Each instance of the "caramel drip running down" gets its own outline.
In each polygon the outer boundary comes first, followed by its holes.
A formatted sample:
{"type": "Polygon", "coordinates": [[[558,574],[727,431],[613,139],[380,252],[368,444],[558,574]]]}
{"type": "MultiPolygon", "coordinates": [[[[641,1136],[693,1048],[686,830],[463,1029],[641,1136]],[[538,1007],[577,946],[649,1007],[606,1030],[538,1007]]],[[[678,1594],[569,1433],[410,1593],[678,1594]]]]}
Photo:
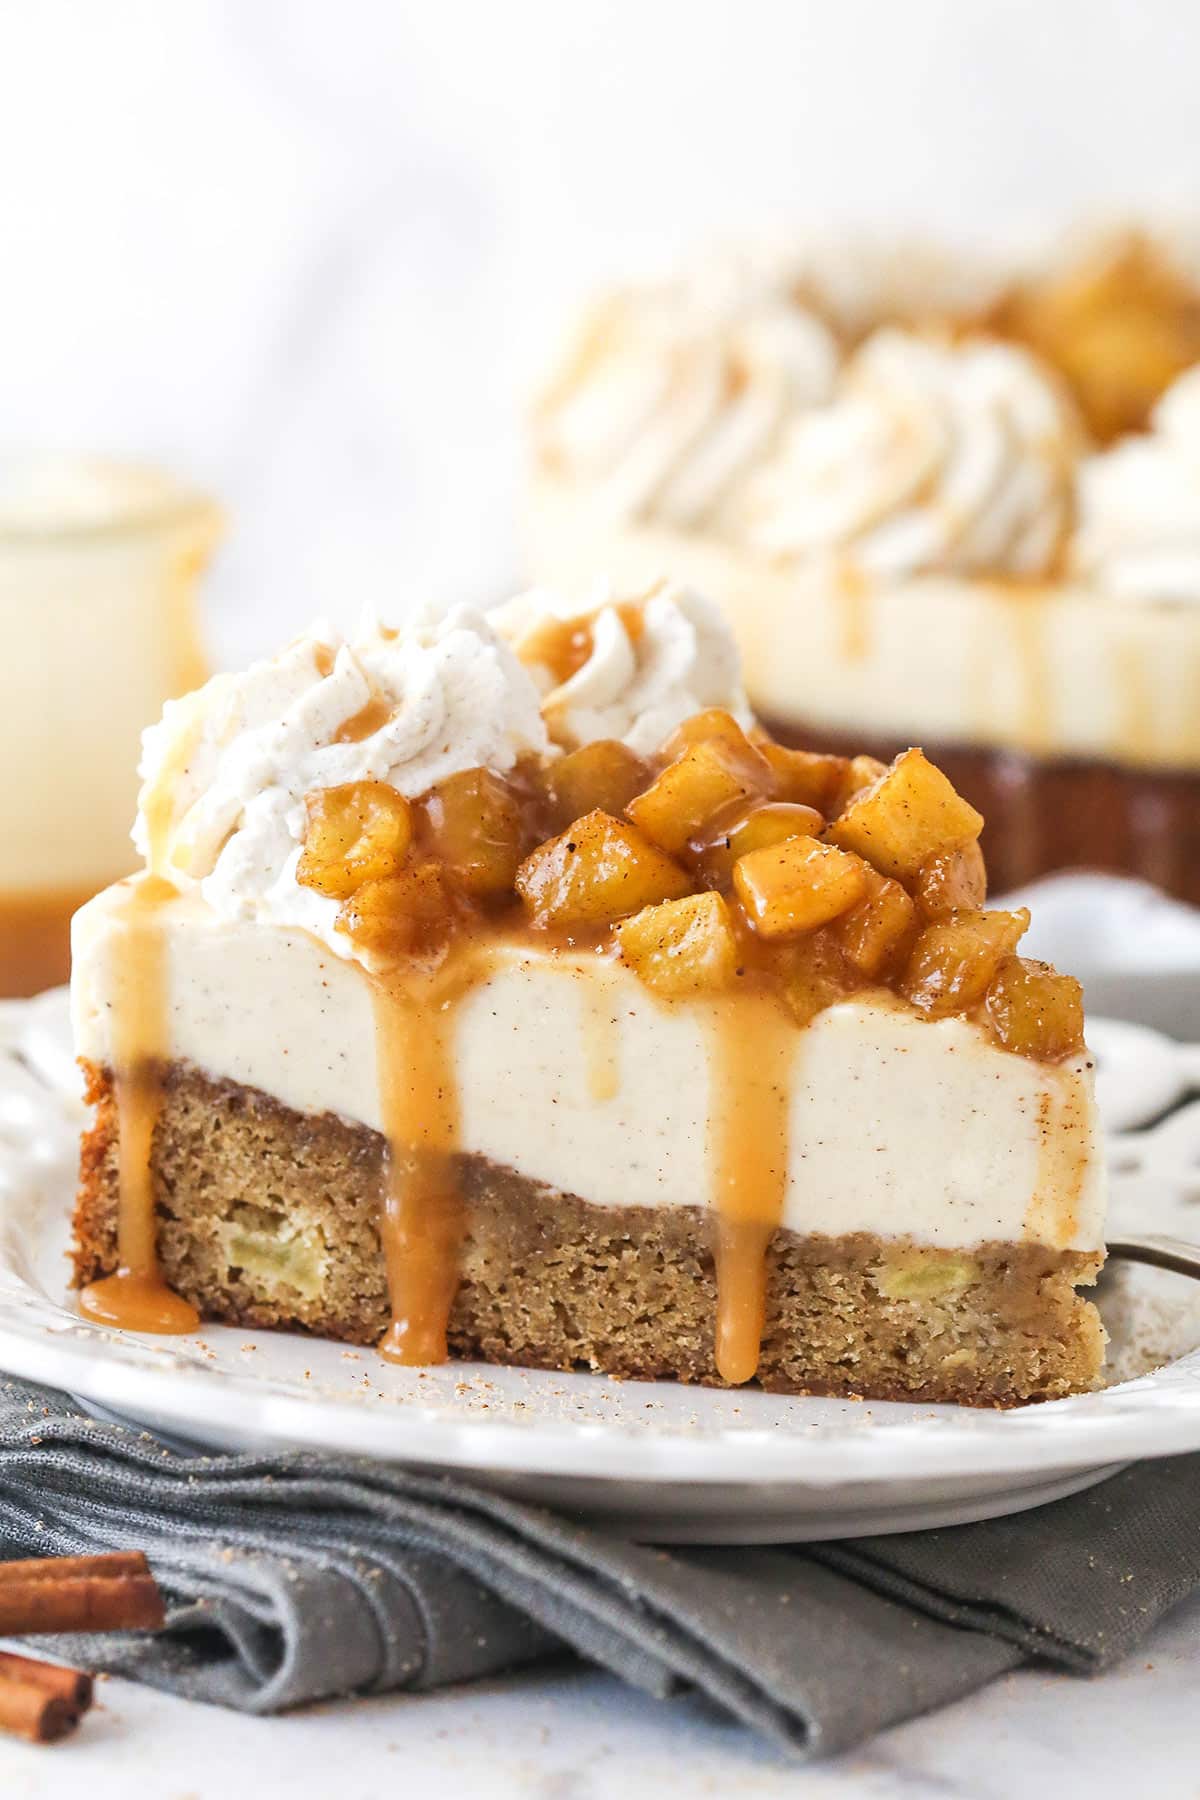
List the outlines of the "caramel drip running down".
{"type": "Polygon", "coordinates": [[[836,594],[838,609],[840,656],[845,663],[852,664],[865,662],[871,650],[870,583],[862,570],[851,564],[845,564],[838,570],[836,594]]]}
{"type": "Polygon", "coordinates": [[[392,717],[394,709],[390,701],[381,696],[376,695],[371,697],[360,710],[345,721],[336,733],[333,740],[337,744],[359,743],[386,725],[392,717]]]}
{"type": "Polygon", "coordinates": [[[1014,588],[1001,593],[1002,602],[1009,608],[1021,687],[1021,747],[1032,754],[1046,754],[1052,740],[1052,696],[1048,678],[1047,656],[1045,641],[1046,604],[1043,591],[1035,589],[1022,593],[1014,588]]]}
{"type": "Polygon", "coordinates": [[[463,1211],[454,1157],[458,1146],[459,1111],[453,1045],[454,1006],[461,990],[440,988],[425,994],[382,976],[373,981],[380,1102],[388,1146],[380,1225],[393,1319],[378,1348],[386,1359],[410,1366],[444,1362],[447,1357],[447,1324],[459,1277],[463,1211]]]}
{"type": "Polygon", "coordinates": [[[162,1099],[161,1072],[167,1036],[165,942],[158,914],[162,905],[176,894],[169,882],[148,874],[133,885],[124,909],[124,929],[114,938],[114,953],[120,960],[115,986],[121,999],[114,1013],[114,1084],[118,1117],[118,1272],[85,1288],[80,1295],[81,1311],[94,1321],[129,1330],[178,1334],[194,1330],[200,1321],[196,1310],[164,1284],[158,1262],[151,1156],[153,1137],[162,1099]]]}
{"type": "Polygon", "coordinates": [[[589,1099],[597,1104],[610,1102],[618,1095],[620,1085],[618,1022],[613,1009],[613,998],[606,990],[607,983],[596,981],[582,984],[582,1023],[584,1060],[589,1099]]]}
{"type": "Polygon", "coordinates": [[[746,994],[717,1009],[714,1014],[710,1118],[710,1148],[715,1178],[717,1297],[715,1360],[718,1373],[729,1384],[745,1383],[756,1374],[765,1320],[767,1249],[782,1216],[788,1172],[790,1071],[796,1047],[796,1030],[769,997],[746,994]]]}
{"type": "Polygon", "coordinates": [[[1094,1152],[1089,1121],[1089,1108],[1083,1081],[1076,1069],[1046,1068],[1042,1072],[1048,1086],[1039,1099],[1036,1129],[1038,1137],[1035,1185],[1024,1219],[1024,1230],[1029,1237],[1062,1248],[1069,1246],[1077,1231],[1083,1188],[1094,1152]]]}

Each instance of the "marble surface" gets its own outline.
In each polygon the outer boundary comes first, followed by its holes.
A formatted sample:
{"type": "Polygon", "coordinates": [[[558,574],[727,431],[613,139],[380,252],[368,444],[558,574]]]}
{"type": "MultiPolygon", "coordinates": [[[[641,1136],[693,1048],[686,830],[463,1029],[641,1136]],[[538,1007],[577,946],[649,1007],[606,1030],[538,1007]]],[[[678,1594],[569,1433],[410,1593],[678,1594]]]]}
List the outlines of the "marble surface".
{"type": "Polygon", "coordinates": [[[798,1766],[686,1699],[662,1704],[633,1693],[606,1676],[571,1665],[425,1696],[385,1697],[266,1721],[189,1705],[116,1680],[101,1683],[99,1704],[74,1739],[47,1750],[0,1740],[0,1788],[5,1800],[204,1800],[301,1800],[310,1795],[342,1800],[378,1800],[382,1794],[443,1794],[455,1800],[658,1800],[663,1792],[725,1800],[843,1800],[903,1800],[909,1796],[938,1796],[945,1800],[1011,1800],[1018,1795],[1074,1800],[1124,1800],[1139,1792],[1161,1800],[1193,1800],[1200,1788],[1196,1697],[1200,1666],[1199,1596],[1175,1611],[1134,1659],[1093,1681],[1037,1671],[1018,1671],[956,1706],[891,1730],[863,1749],[829,1763],[798,1766]]]}

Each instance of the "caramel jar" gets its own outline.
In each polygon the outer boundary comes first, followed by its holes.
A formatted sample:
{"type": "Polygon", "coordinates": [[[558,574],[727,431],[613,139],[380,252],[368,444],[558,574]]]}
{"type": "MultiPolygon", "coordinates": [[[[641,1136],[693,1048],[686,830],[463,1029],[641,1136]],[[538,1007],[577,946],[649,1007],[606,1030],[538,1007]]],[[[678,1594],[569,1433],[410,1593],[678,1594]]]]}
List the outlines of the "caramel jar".
{"type": "Polygon", "coordinates": [[[197,622],[196,589],[220,533],[220,515],[213,503],[155,471],[110,460],[63,456],[0,461],[0,994],[27,995],[67,979],[70,915],[93,893],[130,870],[136,860],[129,837],[136,801],[140,731],[157,717],[165,700],[198,685],[207,675],[197,622]]]}

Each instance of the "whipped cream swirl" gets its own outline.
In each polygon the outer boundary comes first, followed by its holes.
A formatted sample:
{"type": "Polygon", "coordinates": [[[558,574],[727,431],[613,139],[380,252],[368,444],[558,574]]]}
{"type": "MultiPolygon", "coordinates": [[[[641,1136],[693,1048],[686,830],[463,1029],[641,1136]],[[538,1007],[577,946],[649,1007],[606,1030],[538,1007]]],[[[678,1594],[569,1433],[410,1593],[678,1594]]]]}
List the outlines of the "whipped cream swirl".
{"type": "Polygon", "coordinates": [[[617,600],[602,582],[582,612],[560,598],[538,591],[517,598],[488,616],[527,666],[543,695],[542,710],[553,739],[567,750],[601,738],[621,739],[638,754],[650,755],[682,721],[706,707],[724,707],[746,725],[753,719],[742,683],[740,657],[728,625],[716,606],[699,593],[666,583],[639,600],[617,600]],[[544,660],[554,621],[568,623],[582,660],[564,680],[551,657],[544,660]]]}
{"type": "Polygon", "coordinates": [[[834,402],[797,421],[778,460],[757,479],[747,505],[745,536],[761,551],[787,558],[837,557],[868,573],[898,577],[924,571],[986,572],[1031,577],[1049,573],[1058,557],[1072,517],[1076,425],[1067,403],[1024,351],[983,339],[945,343],[888,328],[870,337],[849,366],[834,402]]]}
{"type": "Polygon", "coordinates": [[[152,868],[181,887],[199,887],[205,901],[223,918],[254,917],[310,929],[342,957],[353,954],[349,938],[333,930],[339,903],[299,885],[294,877],[306,826],[305,796],[317,789],[363,780],[386,782],[411,799],[455,773],[483,765],[505,773],[524,755],[543,756],[551,751],[535,685],[511,651],[479,614],[461,608],[439,621],[394,633],[369,620],[349,642],[319,623],[278,657],[240,673],[217,676],[196,692],[166,706],[161,721],[143,734],[142,789],[133,840],[152,868]]]}
{"type": "Polygon", "coordinates": [[[1200,370],[1198,366],[1179,378],[1156,405],[1148,435],[1124,439],[1108,451],[1084,459],[1078,474],[1080,522],[1071,557],[1072,570],[1112,596],[1130,601],[1200,603],[1200,370]]]}
{"type": "Polygon", "coordinates": [[[612,295],[587,312],[534,413],[534,448],[542,469],[591,487],[598,509],[615,518],[651,518],[683,528],[717,524],[747,475],[775,450],[782,431],[799,412],[829,397],[838,364],[837,344],[823,321],[749,269],[731,265],[702,279],[683,279],[612,295]]]}

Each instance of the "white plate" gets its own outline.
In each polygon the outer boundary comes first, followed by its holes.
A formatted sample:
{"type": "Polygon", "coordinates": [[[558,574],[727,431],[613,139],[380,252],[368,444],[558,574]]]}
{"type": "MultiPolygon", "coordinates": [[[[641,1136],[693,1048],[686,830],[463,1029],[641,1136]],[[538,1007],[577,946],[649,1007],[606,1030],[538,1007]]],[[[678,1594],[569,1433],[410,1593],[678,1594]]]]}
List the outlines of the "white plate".
{"type": "MultiPolygon", "coordinates": [[[[772,1396],[457,1364],[424,1372],[391,1368],[371,1353],[289,1335],[211,1327],[194,1337],[161,1339],[111,1331],[82,1322],[67,1289],[64,1260],[80,1108],[61,993],[0,1006],[0,1367],[69,1390],[102,1412],[137,1421],[185,1443],[213,1448],[305,1446],[467,1474],[509,1492],[569,1509],[663,1541],[795,1541],[952,1523],[1014,1511],[1075,1491],[1134,1458],[1200,1448],[1200,1286],[1144,1270],[1126,1270],[1106,1286],[1105,1304],[1126,1381],[1103,1392],[1009,1412],[772,1396]]],[[[1092,1026],[1108,1113],[1122,1129],[1113,1140],[1118,1218],[1195,1237],[1189,1213],[1200,1210],[1200,1100],[1149,1132],[1136,1127],[1177,1103],[1200,1077],[1197,1058],[1135,1027],[1092,1026]]]]}

